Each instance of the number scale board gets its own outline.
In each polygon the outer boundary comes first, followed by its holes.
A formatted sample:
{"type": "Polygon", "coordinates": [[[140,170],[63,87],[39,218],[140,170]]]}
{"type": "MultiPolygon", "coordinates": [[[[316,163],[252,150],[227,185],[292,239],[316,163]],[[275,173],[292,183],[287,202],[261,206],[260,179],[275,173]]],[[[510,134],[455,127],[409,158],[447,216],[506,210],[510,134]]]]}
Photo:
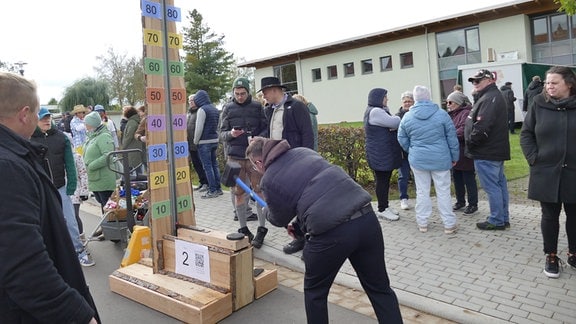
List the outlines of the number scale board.
{"type": "Polygon", "coordinates": [[[158,256],[162,254],[155,243],[166,234],[175,235],[176,231],[174,217],[179,224],[196,226],[193,208],[193,198],[190,177],[186,123],[186,109],[187,99],[185,87],[183,65],[180,60],[179,51],[182,46],[182,37],[176,32],[176,22],[180,20],[180,9],[173,6],[173,0],[141,0],[142,12],[143,40],[146,87],[147,121],[147,150],[149,167],[150,213],[153,253],[154,257],[153,262],[154,274],[158,271],[158,256]]]}

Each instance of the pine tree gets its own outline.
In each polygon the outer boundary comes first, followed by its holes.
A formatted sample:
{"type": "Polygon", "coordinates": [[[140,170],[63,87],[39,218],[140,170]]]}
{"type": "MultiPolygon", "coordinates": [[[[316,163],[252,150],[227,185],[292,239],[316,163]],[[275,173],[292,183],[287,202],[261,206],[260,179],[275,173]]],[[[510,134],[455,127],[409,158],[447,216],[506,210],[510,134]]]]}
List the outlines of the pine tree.
{"type": "Polygon", "coordinates": [[[224,40],[224,36],[219,36],[212,32],[209,27],[204,25],[202,15],[195,9],[190,12],[188,17],[191,23],[190,27],[184,27],[183,31],[184,43],[183,47],[185,54],[184,58],[186,89],[189,94],[194,93],[198,90],[205,90],[209,95],[212,102],[216,104],[226,100],[226,93],[230,91],[231,85],[235,72],[235,62],[232,54],[228,52],[223,48],[224,40]]]}

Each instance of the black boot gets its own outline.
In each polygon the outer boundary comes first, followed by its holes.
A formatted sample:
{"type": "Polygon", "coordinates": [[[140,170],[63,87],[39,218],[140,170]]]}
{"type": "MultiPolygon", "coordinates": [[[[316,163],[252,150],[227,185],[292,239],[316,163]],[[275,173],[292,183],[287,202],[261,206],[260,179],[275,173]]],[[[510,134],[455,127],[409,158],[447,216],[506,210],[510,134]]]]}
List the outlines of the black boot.
{"type": "Polygon", "coordinates": [[[254,236],[246,226],[239,229],[238,228],[238,232],[243,234],[248,237],[249,242],[253,242],[252,241],[254,238],[254,236]]]}
{"type": "Polygon", "coordinates": [[[295,239],[283,247],[283,250],[285,254],[292,254],[297,252],[303,250],[306,241],[305,237],[296,237],[295,239]]]}
{"type": "Polygon", "coordinates": [[[268,231],[268,229],[264,227],[259,226],[257,230],[257,232],[256,236],[252,241],[252,246],[259,249],[262,245],[265,237],[268,231]]]}

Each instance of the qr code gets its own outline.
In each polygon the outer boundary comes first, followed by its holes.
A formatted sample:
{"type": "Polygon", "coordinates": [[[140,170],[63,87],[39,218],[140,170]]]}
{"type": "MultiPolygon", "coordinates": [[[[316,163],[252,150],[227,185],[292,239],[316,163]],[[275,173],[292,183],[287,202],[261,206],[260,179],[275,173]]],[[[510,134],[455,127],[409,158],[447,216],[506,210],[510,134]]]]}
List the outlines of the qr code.
{"type": "Polygon", "coordinates": [[[202,254],[195,253],[195,266],[199,268],[203,268],[204,266],[204,255],[202,254]]]}

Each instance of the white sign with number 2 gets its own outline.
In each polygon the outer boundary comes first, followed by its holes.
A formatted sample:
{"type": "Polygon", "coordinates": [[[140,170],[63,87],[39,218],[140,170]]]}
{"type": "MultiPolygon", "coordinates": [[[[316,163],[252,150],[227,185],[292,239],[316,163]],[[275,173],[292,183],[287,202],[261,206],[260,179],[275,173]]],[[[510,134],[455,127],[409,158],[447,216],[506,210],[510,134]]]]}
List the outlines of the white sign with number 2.
{"type": "Polygon", "coordinates": [[[175,264],[176,262],[175,271],[176,273],[200,280],[205,282],[210,283],[210,263],[208,247],[206,246],[176,239],[175,242],[175,264]]]}

